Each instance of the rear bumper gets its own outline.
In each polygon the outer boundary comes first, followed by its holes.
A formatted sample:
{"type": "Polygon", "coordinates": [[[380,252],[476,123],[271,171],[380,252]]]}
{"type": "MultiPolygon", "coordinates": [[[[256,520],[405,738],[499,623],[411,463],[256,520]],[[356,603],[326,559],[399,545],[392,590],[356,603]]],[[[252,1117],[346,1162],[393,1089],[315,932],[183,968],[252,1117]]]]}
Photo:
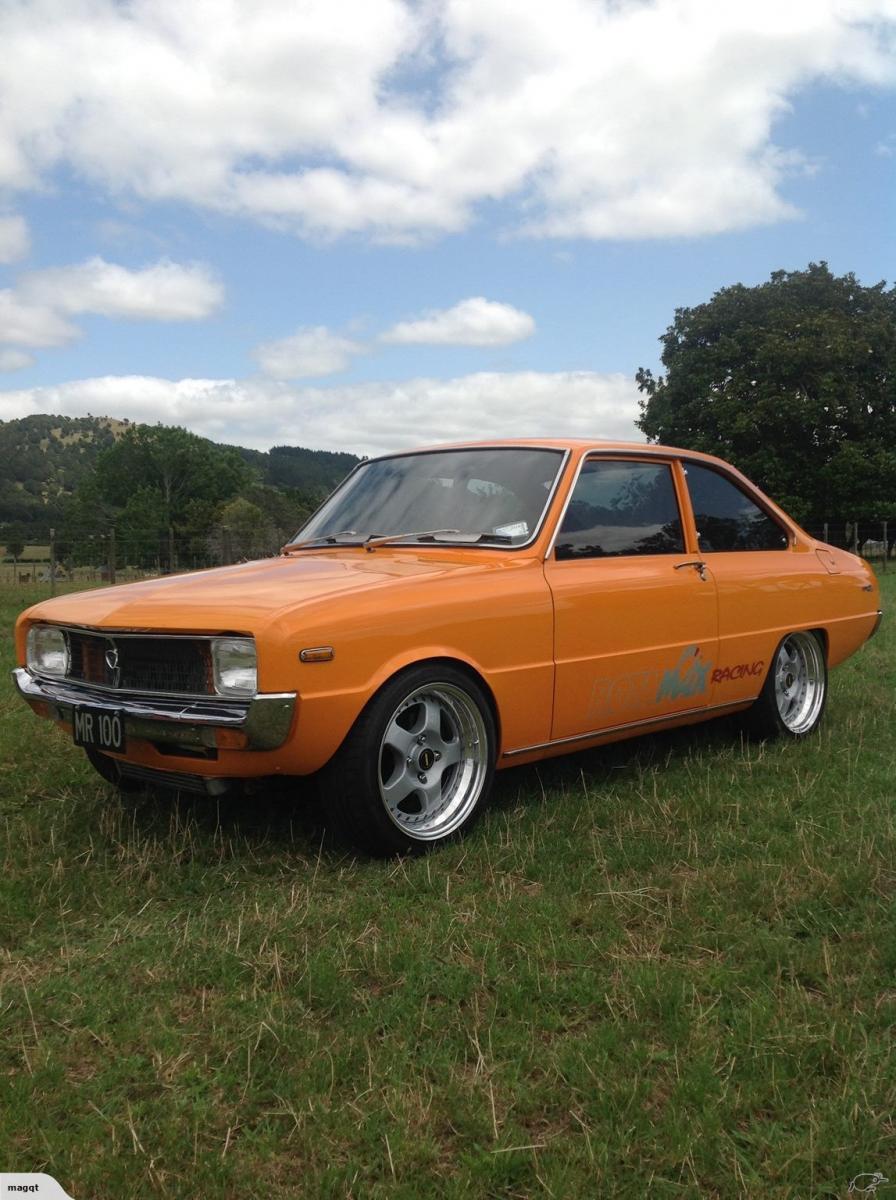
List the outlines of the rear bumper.
{"type": "Polygon", "coordinates": [[[74,707],[84,704],[101,710],[122,713],[128,737],[192,750],[211,749],[219,744],[219,732],[242,735],[244,749],[273,751],[284,743],[292,725],[296,704],[296,693],[259,694],[246,701],[227,701],[218,699],[184,700],[126,695],[111,695],[105,691],[37,678],[24,668],[17,668],[11,673],[20,695],[38,714],[72,725],[74,707]]]}

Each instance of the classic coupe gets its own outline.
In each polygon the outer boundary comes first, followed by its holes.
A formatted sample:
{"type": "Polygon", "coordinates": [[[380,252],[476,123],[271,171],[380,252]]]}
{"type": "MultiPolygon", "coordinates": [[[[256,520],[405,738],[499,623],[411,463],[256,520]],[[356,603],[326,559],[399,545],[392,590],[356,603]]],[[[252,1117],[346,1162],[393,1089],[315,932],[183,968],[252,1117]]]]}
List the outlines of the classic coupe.
{"type": "Polygon", "coordinates": [[[873,635],[881,619],[877,581],[865,561],[810,537],[734,468],[711,456],[655,445],[559,440],[515,440],[393,453],[360,463],[276,558],[52,598],[23,612],[17,624],[17,689],[36,713],[59,724],[106,780],[121,788],[158,785],[216,795],[279,777],[318,775],[329,817],[360,848],[378,855],[427,849],[468,829],[484,806],[495,770],[725,714],[742,713],[761,737],[801,738],[816,729],[825,708],[829,672],[873,635]]]}

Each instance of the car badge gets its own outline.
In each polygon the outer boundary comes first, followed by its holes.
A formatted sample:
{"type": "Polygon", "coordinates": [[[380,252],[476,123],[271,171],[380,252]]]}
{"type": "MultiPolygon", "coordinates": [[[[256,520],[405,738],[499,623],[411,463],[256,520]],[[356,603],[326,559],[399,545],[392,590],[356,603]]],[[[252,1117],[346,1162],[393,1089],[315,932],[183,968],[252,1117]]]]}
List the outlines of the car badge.
{"type": "Polygon", "coordinates": [[[119,668],[119,650],[114,644],[105,650],[104,658],[106,666],[111,676],[111,683],[116,688],[119,684],[120,673],[119,668]]]}

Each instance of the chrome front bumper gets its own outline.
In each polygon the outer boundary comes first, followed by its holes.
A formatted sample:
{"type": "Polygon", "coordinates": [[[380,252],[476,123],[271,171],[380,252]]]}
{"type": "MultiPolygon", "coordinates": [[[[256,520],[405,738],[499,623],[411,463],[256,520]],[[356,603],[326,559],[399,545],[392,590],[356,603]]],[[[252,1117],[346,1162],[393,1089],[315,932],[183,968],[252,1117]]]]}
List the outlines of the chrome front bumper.
{"type": "Polygon", "coordinates": [[[247,749],[272,751],[284,743],[291,727],[296,704],[296,693],[259,694],[246,701],[230,701],[217,698],[186,700],[165,697],[149,698],[144,696],[120,695],[58,681],[34,678],[25,668],[15,668],[12,673],[17,689],[25,701],[43,715],[72,724],[74,707],[81,705],[123,714],[127,737],[195,749],[210,749],[217,745],[216,730],[238,731],[245,736],[247,749]]]}

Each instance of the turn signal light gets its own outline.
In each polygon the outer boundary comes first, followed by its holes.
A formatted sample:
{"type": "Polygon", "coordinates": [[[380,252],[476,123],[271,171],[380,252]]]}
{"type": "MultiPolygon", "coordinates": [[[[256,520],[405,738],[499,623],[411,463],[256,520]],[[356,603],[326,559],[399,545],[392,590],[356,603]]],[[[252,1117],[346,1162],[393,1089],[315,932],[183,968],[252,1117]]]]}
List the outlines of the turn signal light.
{"type": "Polygon", "coordinates": [[[326,646],[307,648],[300,651],[299,658],[302,663],[330,662],[334,657],[334,647],[326,646]]]}

